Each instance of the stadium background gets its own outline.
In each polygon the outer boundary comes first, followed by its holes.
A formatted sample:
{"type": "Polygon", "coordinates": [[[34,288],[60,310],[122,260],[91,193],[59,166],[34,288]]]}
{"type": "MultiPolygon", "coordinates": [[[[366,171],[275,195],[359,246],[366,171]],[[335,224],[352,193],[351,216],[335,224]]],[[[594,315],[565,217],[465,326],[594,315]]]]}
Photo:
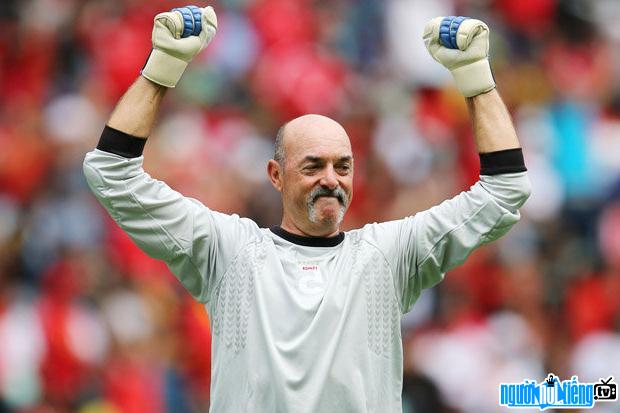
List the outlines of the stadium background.
{"type": "MultiPolygon", "coordinates": [[[[478,163],[465,106],[445,69],[430,59],[420,38],[424,22],[435,15],[466,14],[487,21],[492,29],[492,65],[501,92],[514,117],[533,184],[533,195],[523,210],[521,222],[502,240],[479,250],[439,286],[425,293],[403,323],[405,350],[405,412],[498,412],[498,382],[542,379],[550,371],[565,379],[576,373],[584,381],[620,375],[620,29],[620,3],[616,0],[335,0],[225,0],[214,2],[221,27],[212,45],[192,63],[177,89],[167,95],[157,129],[146,148],[146,169],[175,188],[217,210],[249,216],[265,227],[279,223],[279,197],[266,180],[265,163],[272,153],[273,137],[281,122],[307,112],[327,114],[342,122],[351,137],[356,160],[355,199],[345,223],[346,229],[412,214],[466,189],[477,177],[478,163]]],[[[158,413],[207,411],[209,395],[210,343],[207,314],[180,287],[163,265],[144,256],[110,220],[88,191],[81,170],[83,155],[94,146],[114,103],[135,78],[149,52],[152,16],[185,2],[156,0],[1,0],[0,5],[0,412],[158,413]]],[[[620,412],[620,402],[594,409],[603,412],[620,412]]]]}

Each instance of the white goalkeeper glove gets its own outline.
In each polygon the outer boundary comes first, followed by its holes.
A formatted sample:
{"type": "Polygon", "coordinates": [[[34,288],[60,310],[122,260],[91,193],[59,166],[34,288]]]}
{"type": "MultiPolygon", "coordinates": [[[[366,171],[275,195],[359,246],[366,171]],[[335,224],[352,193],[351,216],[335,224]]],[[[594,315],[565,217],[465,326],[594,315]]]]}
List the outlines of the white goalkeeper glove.
{"type": "Polygon", "coordinates": [[[152,38],[153,50],[140,74],[146,78],[165,87],[175,87],[188,64],[196,55],[208,45],[217,32],[217,20],[216,15],[212,7],[199,8],[195,6],[187,6],[159,14],[155,17],[152,38]]]}
{"type": "Polygon", "coordinates": [[[489,48],[489,28],[485,23],[479,20],[463,17],[449,16],[447,17],[438,17],[431,20],[426,24],[423,37],[426,47],[433,58],[451,71],[460,92],[466,97],[472,97],[489,91],[495,88],[495,83],[490,67],[488,58],[489,48]]]}

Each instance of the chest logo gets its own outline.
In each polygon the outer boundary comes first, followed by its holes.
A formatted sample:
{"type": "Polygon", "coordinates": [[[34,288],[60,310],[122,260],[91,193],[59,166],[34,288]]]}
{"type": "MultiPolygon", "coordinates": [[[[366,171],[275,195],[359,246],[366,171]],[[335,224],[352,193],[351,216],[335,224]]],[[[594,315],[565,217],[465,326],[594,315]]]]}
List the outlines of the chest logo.
{"type": "Polygon", "coordinates": [[[300,275],[297,281],[298,290],[303,293],[309,295],[314,295],[321,294],[324,289],[324,281],[318,264],[310,263],[299,263],[300,275]]]}

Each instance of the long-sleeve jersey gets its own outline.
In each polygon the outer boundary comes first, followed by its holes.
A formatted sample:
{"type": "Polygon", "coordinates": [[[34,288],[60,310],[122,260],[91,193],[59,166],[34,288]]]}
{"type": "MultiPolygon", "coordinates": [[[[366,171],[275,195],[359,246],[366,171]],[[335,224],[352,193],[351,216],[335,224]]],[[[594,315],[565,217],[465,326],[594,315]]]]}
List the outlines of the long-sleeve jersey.
{"type": "Polygon", "coordinates": [[[128,158],[95,149],[86,156],[84,168],[88,183],[96,196],[113,218],[147,254],[164,261],[191,295],[206,306],[212,322],[212,366],[211,412],[400,412],[403,369],[403,353],[400,329],[400,317],[410,309],[422,290],[438,283],[449,269],[462,263],[475,248],[500,237],[520,219],[518,209],[529,196],[529,182],[525,172],[485,175],[467,191],[428,210],[400,220],[372,224],[328,238],[305,238],[288,233],[280,228],[261,228],[251,220],[213,211],[196,200],[182,196],[162,182],[151,178],[142,168],[143,157],[128,158]]]}

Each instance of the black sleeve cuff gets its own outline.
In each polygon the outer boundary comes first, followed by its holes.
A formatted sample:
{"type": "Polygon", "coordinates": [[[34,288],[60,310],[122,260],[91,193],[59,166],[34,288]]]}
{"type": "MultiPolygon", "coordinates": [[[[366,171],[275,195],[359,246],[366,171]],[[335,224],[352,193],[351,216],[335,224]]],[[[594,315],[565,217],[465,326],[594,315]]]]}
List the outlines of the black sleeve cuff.
{"type": "Polygon", "coordinates": [[[523,154],[521,148],[514,148],[516,149],[511,149],[479,154],[480,158],[481,169],[480,174],[483,175],[494,175],[508,173],[524,172],[527,171],[524,162],[523,154]]]}
{"type": "Polygon", "coordinates": [[[124,157],[129,158],[141,157],[146,142],[146,138],[139,138],[117,130],[106,125],[102,133],[98,144],[97,149],[124,157]]]}

